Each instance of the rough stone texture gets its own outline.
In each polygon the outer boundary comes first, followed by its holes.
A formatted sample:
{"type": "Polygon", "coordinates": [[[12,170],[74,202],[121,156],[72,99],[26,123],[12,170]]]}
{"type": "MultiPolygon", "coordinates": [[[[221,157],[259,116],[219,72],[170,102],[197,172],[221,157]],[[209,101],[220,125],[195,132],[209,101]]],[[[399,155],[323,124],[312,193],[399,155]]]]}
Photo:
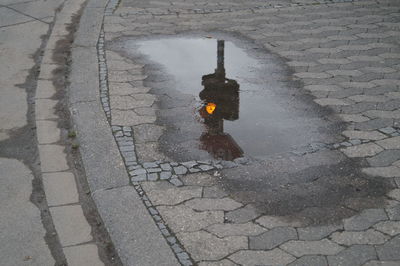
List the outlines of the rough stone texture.
{"type": "Polygon", "coordinates": [[[287,252],[297,257],[300,257],[304,255],[334,255],[344,249],[335,243],[327,239],[324,239],[319,241],[299,241],[293,240],[283,244],[279,247],[287,252]]]}
{"type": "Polygon", "coordinates": [[[340,232],[336,232],[331,235],[330,239],[335,242],[339,244],[349,246],[357,244],[371,244],[369,245],[381,244],[385,243],[388,239],[388,237],[383,234],[372,229],[370,229],[366,231],[358,231],[352,232],[348,231],[340,232]]]}
{"type": "Polygon", "coordinates": [[[362,157],[373,156],[384,150],[381,147],[373,143],[370,143],[366,144],[362,144],[357,146],[349,147],[340,150],[342,151],[349,157],[362,157]]]}
{"type": "Polygon", "coordinates": [[[398,137],[394,137],[383,140],[378,141],[377,144],[386,149],[400,149],[400,136],[396,136],[398,137]]]}
{"type": "Polygon", "coordinates": [[[386,150],[373,157],[367,159],[368,163],[373,167],[378,167],[389,166],[394,162],[395,162],[400,159],[400,150],[386,150]]]}
{"type": "Polygon", "coordinates": [[[98,253],[97,246],[93,244],[84,244],[86,245],[73,246],[64,248],[63,251],[67,260],[69,266],[79,266],[83,265],[94,266],[100,266],[105,264],[99,259],[98,253]]]}
{"type": "Polygon", "coordinates": [[[163,265],[178,265],[178,262],[167,243],[162,236],[161,233],[146,209],[133,187],[128,186],[101,191],[97,191],[93,196],[96,205],[113,242],[123,264],[128,265],[142,266],[163,265]],[[154,252],[149,252],[149,250],[157,250],[157,256],[154,256],[154,252]]]}
{"type": "Polygon", "coordinates": [[[187,200],[198,197],[201,197],[202,191],[202,187],[191,187],[185,186],[187,187],[178,188],[172,185],[165,181],[161,182],[148,182],[142,183],[142,187],[151,201],[155,205],[175,205],[187,200]]]}
{"type": "Polygon", "coordinates": [[[268,230],[256,224],[249,222],[248,223],[240,224],[231,224],[227,223],[221,224],[215,224],[210,226],[206,228],[207,231],[216,235],[219,237],[234,236],[255,236],[265,232],[268,230]]]}
{"type": "Polygon", "coordinates": [[[249,237],[249,245],[250,249],[267,250],[273,249],[281,244],[286,242],[290,240],[294,240],[297,239],[297,234],[295,229],[290,227],[277,227],[279,228],[274,228],[258,236],[253,236],[249,237]]]}
{"type": "Polygon", "coordinates": [[[169,227],[176,233],[181,232],[197,231],[206,227],[212,224],[219,223],[223,223],[224,220],[222,211],[212,211],[196,212],[192,209],[187,207],[180,206],[168,207],[161,206],[156,208],[165,220],[169,227]]]}
{"type": "Polygon", "coordinates": [[[66,156],[64,152],[64,147],[59,145],[39,145],[39,151],[41,162],[41,166],[42,172],[55,172],[64,171],[69,169],[68,164],[67,166],[66,156]]]}
{"type": "Polygon", "coordinates": [[[216,178],[209,174],[205,173],[197,173],[193,174],[188,174],[182,177],[182,181],[183,181],[185,185],[190,185],[207,186],[211,186],[216,184],[217,183],[216,178]]]}
{"type": "Polygon", "coordinates": [[[397,251],[400,250],[400,236],[396,236],[383,245],[379,246],[376,247],[376,251],[378,255],[378,257],[382,260],[389,260],[387,261],[396,260],[400,260],[400,253],[397,251]]]}
{"type": "Polygon", "coordinates": [[[231,259],[231,260],[241,265],[246,266],[262,265],[268,262],[268,265],[274,266],[283,265],[287,264],[295,260],[295,258],[289,254],[277,248],[270,251],[258,251],[246,250],[240,251],[228,257],[231,259]]]}
{"type": "Polygon", "coordinates": [[[53,206],[70,204],[79,202],[79,198],[74,175],[69,172],[59,172],[57,173],[51,173],[43,174],[43,184],[46,196],[46,199],[49,206],[53,206]]]}
{"type": "Polygon", "coordinates": [[[375,250],[373,246],[363,245],[354,245],[345,250],[341,251],[341,252],[334,256],[329,256],[327,257],[329,265],[336,266],[353,266],[362,265],[366,262],[377,258],[375,250]]]}
{"type": "Polygon", "coordinates": [[[227,212],[225,215],[225,219],[230,222],[235,223],[244,223],[250,221],[259,216],[258,212],[257,211],[254,207],[250,205],[246,205],[245,207],[232,211],[227,212]]]}
{"type": "Polygon", "coordinates": [[[388,178],[395,177],[400,177],[400,168],[393,166],[390,166],[386,167],[377,167],[363,168],[362,171],[367,174],[373,176],[379,176],[388,178]]]}
{"type": "Polygon", "coordinates": [[[190,200],[185,203],[185,206],[189,207],[197,211],[214,210],[231,211],[243,206],[242,204],[235,201],[229,198],[216,199],[200,198],[198,199],[194,199],[190,200]]]}
{"type": "Polygon", "coordinates": [[[343,132],[344,133],[342,134],[351,139],[361,139],[376,140],[380,140],[385,138],[387,137],[383,134],[377,131],[352,131],[348,130],[343,132]]]}
{"type": "Polygon", "coordinates": [[[387,220],[387,216],[384,210],[380,209],[368,209],[363,211],[359,214],[350,218],[344,220],[344,226],[345,230],[350,231],[358,231],[365,230],[369,228],[375,224],[380,221],[387,220]]]}
{"type": "Polygon", "coordinates": [[[57,142],[60,140],[60,130],[57,126],[57,123],[53,121],[37,121],[36,123],[37,131],[38,143],[41,144],[49,144],[57,142]]]}
{"type": "Polygon", "coordinates": [[[202,231],[187,233],[181,233],[177,234],[177,238],[179,239],[189,252],[195,261],[208,260],[217,260],[221,259],[234,252],[242,249],[246,249],[248,245],[246,237],[240,236],[233,236],[225,237],[221,239],[209,233],[202,231]]]}
{"type": "Polygon", "coordinates": [[[276,227],[288,226],[289,227],[301,227],[303,224],[299,221],[294,220],[290,220],[286,217],[266,216],[262,216],[256,220],[256,224],[257,223],[265,227],[270,229],[276,227]]]}
{"type": "Polygon", "coordinates": [[[385,221],[379,223],[374,226],[375,229],[388,235],[393,236],[400,234],[400,221],[385,221]]]}
{"type": "Polygon", "coordinates": [[[236,264],[228,260],[224,260],[226,259],[215,262],[201,262],[197,265],[202,266],[235,266],[236,264]]]}
{"type": "Polygon", "coordinates": [[[309,240],[307,241],[314,240],[320,240],[331,234],[333,232],[341,229],[344,227],[341,225],[323,225],[321,226],[312,226],[308,227],[300,228],[297,229],[299,240],[309,240]]]}
{"type": "Polygon", "coordinates": [[[328,266],[328,264],[326,258],[322,256],[318,256],[310,255],[308,256],[304,256],[288,265],[289,266],[328,266]]]}
{"type": "Polygon", "coordinates": [[[91,228],[86,220],[80,205],[74,205],[70,206],[52,207],[51,206],[50,211],[54,224],[62,246],[67,246],[74,245],[87,242],[92,240],[91,232],[91,228]]]}

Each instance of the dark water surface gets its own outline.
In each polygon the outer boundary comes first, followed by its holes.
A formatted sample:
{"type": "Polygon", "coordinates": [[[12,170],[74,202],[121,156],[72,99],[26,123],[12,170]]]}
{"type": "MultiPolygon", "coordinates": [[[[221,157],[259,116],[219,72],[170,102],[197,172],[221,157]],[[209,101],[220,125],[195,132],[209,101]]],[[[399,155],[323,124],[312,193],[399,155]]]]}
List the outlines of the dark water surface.
{"type": "MultiPolygon", "coordinates": [[[[292,97],[299,92],[291,92],[286,81],[285,71],[275,58],[271,57],[262,59],[249,56],[244,49],[237,47],[233,42],[214,39],[200,38],[168,38],[164,39],[140,41],[136,44],[140,53],[145,55],[151,61],[161,66],[163,71],[168,74],[173,82],[173,88],[183,94],[192,96],[191,107],[187,111],[191,112],[196,122],[203,125],[200,127],[185,125],[183,115],[176,114],[177,121],[169,121],[168,125],[175,124],[171,132],[177,136],[181,136],[184,131],[188,135],[182,138],[170,137],[164,140],[165,151],[174,151],[173,159],[179,153],[178,159],[204,159],[204,155],[200,152],[196,154],[195,149],[207,150],[213,157],[231,160],[244,155],[260,158],[270,155],[283,153],[313,142],[322,142],[328,139],[324,134],[327,124],[314,113],[310,112],[310,106],[306,106],[302,100],[292,97]],[[207,105],[216,107],[211,115],[206,109],[207,105]],[[192,139],[188,141],[187,137],[191,135],[192,139]],[[176,132],[177,127],[182,132],[176,132]]],[[[168,109],[175,106],[167,105],[168,109]]]]}

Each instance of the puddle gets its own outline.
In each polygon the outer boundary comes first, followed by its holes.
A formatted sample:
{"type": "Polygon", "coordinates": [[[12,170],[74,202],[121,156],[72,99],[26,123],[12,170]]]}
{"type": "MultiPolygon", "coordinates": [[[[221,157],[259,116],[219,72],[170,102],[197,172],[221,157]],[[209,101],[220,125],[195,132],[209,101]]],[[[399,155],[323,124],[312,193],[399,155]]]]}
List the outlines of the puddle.
{"type": "Polygon", "coordinates": [[[125,38],[112,44],[114,49],[145,65],[145,86],[152,88],[151,93],[157,96],[157,123],[166,129],[159,140],[159,150],[174,161],[202,160],[214,158],[229,160],[246,156],[252,163],[221,171],[218,185],[237,201],[255,206],[260,213],[294,218],[307,221],[312,224],[323,224],[334,223],[365,208],[377,208],[385,205],[384,194],[393,187],[388,181],[364,176],[359,170],[366,162],[348,158],[338,151],[325,149],[308,150],[304,147],[317,147],[321,144],[336,143],[343,141],[341,134],[344,124],[336,119],[330,111],[317,105],[301,88],[301,84],[293,82],[290,71],[279,57],[268,53],[253,43],[223,35],[219,40],[197,37],[168,38],[144,40],[125,38]]]}
{"type": "Polygon", "coordinates": [[[143,54],[156,65],[151,67],[150,72],[162,71],[168,75],[160,78],[150,79],[147,85],[153,88],[160,88],[164,94],[160,99],[159,122],[169,128],[161,141],[163,149],[170,157],[176,160],[207,159],[206,151],[214,158],[229,160],[244,156],[259,158],[291,151],[310,143],[331,141],[331,138],[323,134],[330,125],[311,112],[311,108],[299,99],[294,99],[299,93],[292,89],[288,89],[286,70],[272,56],[262,59],[249,56],[247,52],[230,41],[202,38],[168,38],[157,40],[148,40],[135,43],[139,53],[143,54]],[[188,117],[188,111],[192,117],[188,117]]]}

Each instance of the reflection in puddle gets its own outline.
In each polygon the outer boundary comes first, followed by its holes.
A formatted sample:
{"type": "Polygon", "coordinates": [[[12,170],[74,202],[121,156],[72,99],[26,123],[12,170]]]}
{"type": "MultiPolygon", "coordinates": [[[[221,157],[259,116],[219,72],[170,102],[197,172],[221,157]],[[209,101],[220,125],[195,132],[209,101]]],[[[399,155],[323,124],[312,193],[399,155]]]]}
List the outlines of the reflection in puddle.
{"type": "Polygon", "coordinates": [[[287,71],[282,63],[275,56],[258,52],[254,45],[245,43],[246,50],[235,45],[232,41],[201,38],[163,38],[165,39],[139,41],[129,40],[125,43],[134,56],[146,64],[146,73],[150,75],[146,82],[146,86],[151,87],[154,94],[158,95],[158,123],[167,129],[159,141],[162,151],[170,158],[177,160],[199,160],[215,158],[230,160],[243,156],[262,158],[289,152],[298,147],[314,142],[331,142],[330,126],[314,109],[312,103],[305,103],[296,87],[290,86],[287,71]],[[252,50],[252,55],[248,55],[248,50],[252,50]]]}
{"type": "Polygon", "coordinates": [[[232,160],[242,156],[243,152],[240,147],[230,135],[224,132],[224,120],[233,121],[237,120],[239,117],[239,85],[235,80],[226,78],[226,74],[224,64],[224,40],[218,40],[217,53],[217,68],[213,74],[204,75],[202,78],[202,84],[204,88],[199,95],[200,99],[204,102],[204,106],[200,110],[201,117],[203,117],[208,132],[203,133],[200,139],[202,149],[206,150],[216,158],[226,160],[232,160]]]}

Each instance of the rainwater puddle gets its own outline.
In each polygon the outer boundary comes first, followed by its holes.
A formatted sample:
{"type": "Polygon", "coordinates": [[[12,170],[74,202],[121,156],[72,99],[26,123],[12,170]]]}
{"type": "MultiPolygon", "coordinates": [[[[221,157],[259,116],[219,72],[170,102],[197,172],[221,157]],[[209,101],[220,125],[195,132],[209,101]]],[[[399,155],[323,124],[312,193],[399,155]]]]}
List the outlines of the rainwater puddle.
{"type": "Polygon", "coordinates": [[[229,160],[244,156],[260,158],[289,151],[312,142],[324,141],[327,137],[320,133],[328,126],[311,111],[311,107],[295,97],[299,90],[288,89],[287,72],[273,56],[259,58],[249,55],[246,50],[237,46],[231,41],[203,38],[167,38],[155,40],[146,40],[135,43],[139,53],[155,64],[149,69],[150,79],[146,85],[155,89],[155,94],[161,95],[160,102],[159,122],[168,128],[161,141],[163,148],[169,157],[182,160],[199,159],[207,159],[206,151],[214,158],[229,160]]]}

